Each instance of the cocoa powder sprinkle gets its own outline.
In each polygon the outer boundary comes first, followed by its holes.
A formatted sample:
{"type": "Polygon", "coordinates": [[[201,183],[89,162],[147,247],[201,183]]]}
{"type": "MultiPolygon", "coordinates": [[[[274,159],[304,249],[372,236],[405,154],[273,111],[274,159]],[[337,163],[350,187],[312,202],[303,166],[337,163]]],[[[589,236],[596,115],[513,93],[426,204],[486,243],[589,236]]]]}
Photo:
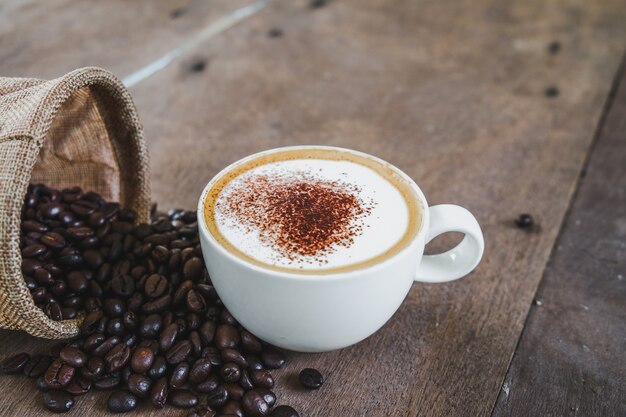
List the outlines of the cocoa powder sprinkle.
{"type": "Polygon", "coordinates": [[[277,252],[291,261],[302,260],[310,262],[325,263],[324,256],[335,251],[339,247],[348,247],[353,244],[354,238],[363,232],[364,217],[370,214],[374,203],[364,201],[359,197],[360,189],[354,185],[318,178],[307,173],[292,173],[286,174],[279,173],[251,175],[242,179],[224,191],[225,195],[217,201],[216,209],[226,216],[233,218],[235,224],[249,232],[257,232],[262,243],[271,247],[277,252]]]}

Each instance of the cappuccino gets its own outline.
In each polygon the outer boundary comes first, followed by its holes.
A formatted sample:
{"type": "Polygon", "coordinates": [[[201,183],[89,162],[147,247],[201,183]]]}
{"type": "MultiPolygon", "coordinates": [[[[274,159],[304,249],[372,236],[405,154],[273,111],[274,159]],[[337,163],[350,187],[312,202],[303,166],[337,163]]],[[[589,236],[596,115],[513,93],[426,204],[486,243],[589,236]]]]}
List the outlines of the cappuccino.
{"type": "Polygon", "coordinates": [[[308,149],[288,149],[251,157],[229,168],[214,181],[204,201],[204,220],[211,235],[228,251],[257,265],[272,269],[304,273],[333,273],[366,267],[380,262],[405,248],[417,234],[421,226],[423,209],[419,199],[407,180],[394,168],[378,159],[338,149],[312,148],[308,149]]]}

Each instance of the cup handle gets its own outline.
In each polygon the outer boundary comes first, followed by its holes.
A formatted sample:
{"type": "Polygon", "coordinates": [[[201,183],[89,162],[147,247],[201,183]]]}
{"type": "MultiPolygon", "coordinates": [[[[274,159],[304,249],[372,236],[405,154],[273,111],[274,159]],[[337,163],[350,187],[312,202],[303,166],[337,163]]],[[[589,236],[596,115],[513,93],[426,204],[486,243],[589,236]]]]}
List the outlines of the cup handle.
{"type": "Polygon", "coordinates": [[[454,248],[444,253],[433,255],[424,255],[416,273],[415,281],[434,283],[441,283],[456,280],[470,273],[478,264],[481,259],[484,249],[484,241],[482,232],[476,219],[468,210],[460,206],[448,204],[443,204],[430,207],[430,223],[426,237],[426,244],[441,233],[452,232],[460,232],[465,234],[463,240],[454,248]]]}

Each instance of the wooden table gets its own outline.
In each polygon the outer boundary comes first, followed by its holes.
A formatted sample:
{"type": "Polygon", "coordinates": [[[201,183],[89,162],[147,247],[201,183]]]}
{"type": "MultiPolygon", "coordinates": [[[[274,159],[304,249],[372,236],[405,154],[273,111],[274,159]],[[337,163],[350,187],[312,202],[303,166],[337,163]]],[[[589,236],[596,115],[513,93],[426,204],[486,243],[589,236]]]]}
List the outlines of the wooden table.
{"type": "MultiPolygon", "coordinates": [[[[486,249],[482,264],[466,279],[444,285],[415,284],[400,310],[378,333],[356,346],[325,354],[289,354],[289,365],[278,374],[279,401],[296,406],[304,416],[626,416],[626,69],[619,67],[626,44],[626,3],[525,0],[425,1],[335,0],[313,9],[308,1],[198,0],[152,1],[0,0],[0,75],[52,78],[80,66],[95,65],[111,69],[127,82],[139,108],[151,153],[154,197],[161,207],[193,207],[201,188],[221,167],[251,152],[282,145],[311,143],[344,146],[375,154],[399,166],[419,183],[432,204],[450,202],[464,205],[477,215],[485,233],[486,249]],[[318,392],[302,392],[293,385],[294,375],[305,365],[321,369],[328,383],[318,392]],[[515,228],[513,218],[521,212],[531,213],[539,224],[531,233],[515,228]]],[[[24,378],[0,377],[0,416],[44,415],[32,383],[24,378]]],[[[0,352],[45,350],[49,343],[13,332],[1,331],[0,352]]],[[[103,394],[81,398],[70,416],[106,416],[103,394]]],[[[150,416],[185,415],[179,410],[154,411],[147,406],[130,415],[150,416]]],[[[452,240],[442,239],[430,245],[431,252],[445,248],[452,240]]]]}

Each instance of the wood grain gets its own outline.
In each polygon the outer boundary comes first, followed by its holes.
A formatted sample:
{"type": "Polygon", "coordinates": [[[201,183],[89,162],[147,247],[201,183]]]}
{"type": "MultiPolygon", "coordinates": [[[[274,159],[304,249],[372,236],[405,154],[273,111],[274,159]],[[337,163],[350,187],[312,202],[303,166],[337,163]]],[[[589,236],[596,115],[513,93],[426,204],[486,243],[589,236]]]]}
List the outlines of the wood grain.
{"type": "MultiPolygon", "coordinates": [[[[482,264],[469,278],[443,286],[415,284],[401,309],[378,333],[352,348],[320,355],[289,354],[290,364],[278,374],[280,402],[295,405],[303,416],[485,416],[491,413],[525,319],[577,181],[626,39],[626,9],[624,1],[572,3],[566,2],[483,0],[465,3],[364,0],[331,1],[326,7],[310,10],[307,1],[274,0],[263,13],[202,44],[174,64],[130,90],[137,101],[151,151],[155,198],[162,207],[193,207],[203,185],[225,165],[252,152],[282,145],[312,143],[344,146],[375,154],[399,166],[419,183],[431,203],[451,202],[464,205],[476,214],[485,232],[486,250],[482,264]],[[328,382],[317,392],[303,392],[293,384],[294,374],[307,365],[323,371],[328,382]],[[513,228],[512,219],[520,212],[531,212],[540,224],[535,234],[513,228]],[[548,54],[548,45],[555,40],[562,44],[558,54],[548,54]],[[283,37],[268,38],[269,29],[282,28],[283,37]],[[546,88],[556,86],[561,94],[546,98],[546,88]],[[200,60],[206,63],[200,70],[192,65],[200,60]]],[[[21,415],[39,412],[39,400],[28,383],[18,378],[0,378],[0,414],[21,415]]],[[[0,351],[44,349],[44,343],[20,334],[0,331],[0,351]]],[[[103,415],[103,395],[91,395],[82,399],[69,415],[103,415]]],[[[154,411],[146,408],[129,415],[181,415],[179,410],[154,411]]]]}
{"type": "Polygon", "coordinates": [[[586,168],[586,176],[582,178],[577,194],[556,244],[556,251],[551,259],[539,288],[519,344],[492,416],[622,416],[626,415],[626,364],[624,360],[626,348],[626,175],[626,65],[623,64],[618,78],[619,86],[586,168]]]}
{"type": "Polygon", "coordinates": [[[74,69],[87,66],[99,66],[111,70],[121,78],[159,58],[206,25],[229,12],[253,1],[251,0],[173,0],[133,1],[113,0],[89,2],[77,0],[53,0],[45,3],[34,0],[0,0],[0,72],[1,76],[56,78],[74,69]]]}

